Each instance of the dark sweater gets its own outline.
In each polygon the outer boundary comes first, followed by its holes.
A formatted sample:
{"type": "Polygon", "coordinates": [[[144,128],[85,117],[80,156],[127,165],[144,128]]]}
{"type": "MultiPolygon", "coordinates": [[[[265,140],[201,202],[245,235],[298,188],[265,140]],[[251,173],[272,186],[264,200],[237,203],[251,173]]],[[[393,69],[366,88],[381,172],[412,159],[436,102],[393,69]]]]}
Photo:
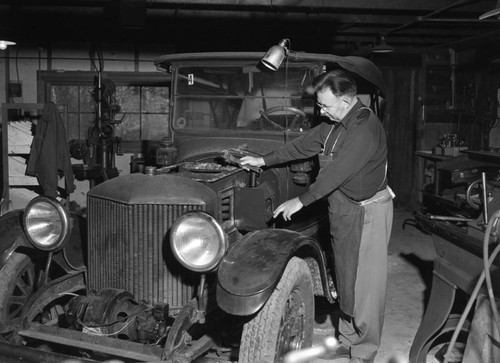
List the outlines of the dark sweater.
{"type": "Polygon", "coordinates": [[[70,157],[65,127],[57,107],[52,101],[44,105],[41,118],[37,123],[35,135],[31,145],[30,154],[26,171],[26,175],[36,176],[44,195],[55,198],[57,195],[57,188],[59,173],[65,176],[65,187],[66,193],[71,193],[75,190],[73,172],[70,157]]]}
{"type": "Polygon", "coordinates": [[[358,201],[367,199],[386,186],[386,169],[387,151],[386,136],[381,122],[376,115],[364,106],[359,100],[338,125],[330,123],[322,123],[302,136],[263,157],[267,167],[293,160],[311,157],[317,154],[332,155],[332,160],[326,167],[321,168],[316,180],[305,193],[298,197],[304,205],[308,205],[315,201],[328,195],[337,189],[344,193],[348,198],[358,201]]]}

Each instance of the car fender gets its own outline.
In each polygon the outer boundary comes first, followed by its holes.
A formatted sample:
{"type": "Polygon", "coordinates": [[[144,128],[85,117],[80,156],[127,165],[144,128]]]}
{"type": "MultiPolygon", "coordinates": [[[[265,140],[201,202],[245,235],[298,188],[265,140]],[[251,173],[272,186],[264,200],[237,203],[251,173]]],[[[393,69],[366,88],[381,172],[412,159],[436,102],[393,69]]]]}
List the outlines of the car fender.
{"type": "Polygon", "coordinates": [[[21,246],[31,247],[24,234],[22,226],[22,214],[20,210],[14,210],[0,217],[0,268],[2,267],[14,251],[21,246]]]}
{"type": "MultiPolygon", "coordinates": [[[[25,254],[34,256],[47,255],[47,252],[41,251],[33,247],[26,236],[23,227],[22,220],[23,210],[15,210],[0,217],[0,267],[1,269],[14,252],[19,251],[25,254]]],[[[77,214],[72,214],[73,224],[70,235],[70,240],[63,250],[57,251],[52,258],[67,272],[78,270],[80,271],[85,269],[84,262],[84,251],[83,253],[85,234],[85,228],[83,218],[77,214]]]]}
{"type": "MultiPolygon", "coordinates": [[[[255,313],[263,306],[274,290],[279,281],[288,262],[294,255],[306,259],[313,259],[319,269],[323,290],[328,289],[328,280],[326,268],[326,259],[322,248],[315,239],[290,230],[280,229],[267,229],[253,232],[246,235],[231,247],[221,263],[217,272],[217,287],[216,296],[219,307],[228,313],[241,316],[255,313]]],[[[325,294],[328,300],[333,301],[331,294],[325,294]]]]}

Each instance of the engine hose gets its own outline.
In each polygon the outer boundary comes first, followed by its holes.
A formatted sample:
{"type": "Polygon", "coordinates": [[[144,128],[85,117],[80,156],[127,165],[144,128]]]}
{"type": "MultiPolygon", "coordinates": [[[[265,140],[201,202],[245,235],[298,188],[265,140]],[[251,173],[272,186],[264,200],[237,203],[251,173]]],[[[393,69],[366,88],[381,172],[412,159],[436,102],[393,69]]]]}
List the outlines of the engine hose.
{"type": "Polygon", "coordinates": [[[487,288],[488,295],[493,313],[495,322],[498,330],[500,331],[500,320],[498,310],[496,304],[491,280],[490,263],[488,263],[489,245],[489,236],[494,225],[498,222],[500,215],[500,210],[497,210],[492,216],[489,223],[487,228],[485,237],[483,245],[483,257],[485,276],[485,280],[487,288]]]}

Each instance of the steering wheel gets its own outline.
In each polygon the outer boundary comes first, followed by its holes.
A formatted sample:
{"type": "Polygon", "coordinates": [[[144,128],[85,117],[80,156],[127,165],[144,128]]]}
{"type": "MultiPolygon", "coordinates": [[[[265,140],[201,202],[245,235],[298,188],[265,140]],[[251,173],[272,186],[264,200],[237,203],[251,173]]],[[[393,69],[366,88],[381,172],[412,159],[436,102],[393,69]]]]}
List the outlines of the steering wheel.
{"type": "MultiPolygon", "coordinates": [[[[482,197],[483,195],[483,191],[482,180],[478,179],[470,183],[466,190],[465,196],[467,204],[474,209],[479,209],[483,205],[483,201],[482,197]]],[[[489,198],[494,187],[493,185],[487,182],[486,187],[487,197],[489,198]]]]}
{"type": "Polygon", "coordinates": [[[295,115],[288,127],[291,131],[301,117],[304,121],[307,117],[306,113],[303,111],[294,107],[288,106],[276,106],[268,109],[264,111],[260,111],[262,118],[269,122],[275,127],[281,130],[285,130],[285,128],[270,119],[269,115],[273,113],[283,111],[291,113],[295,115]]]}

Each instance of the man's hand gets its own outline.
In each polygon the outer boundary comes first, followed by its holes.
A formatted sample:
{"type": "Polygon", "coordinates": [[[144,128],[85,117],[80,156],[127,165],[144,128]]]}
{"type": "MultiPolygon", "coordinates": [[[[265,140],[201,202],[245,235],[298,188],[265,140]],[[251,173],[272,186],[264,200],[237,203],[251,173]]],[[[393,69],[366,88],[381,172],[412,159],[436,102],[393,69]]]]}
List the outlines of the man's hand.
{"type": "Polygon", "coordinates": [[[294,198],[289,200],[278,206],[274,212],[274,213],[273,217],[276,218],[282,212],[282,216],[285,221],[290,220],[292,215],[298,211],[304,206],[298,197],[294,198]]]}
{"type": "Polygon", "coordinates": [[[240,160],[241,165],[248,165],[256,167],[260,167],[265,165],[264,159],[262,157],[258,157],[248,156],[249,155],[242,157],[240,160]]]}

